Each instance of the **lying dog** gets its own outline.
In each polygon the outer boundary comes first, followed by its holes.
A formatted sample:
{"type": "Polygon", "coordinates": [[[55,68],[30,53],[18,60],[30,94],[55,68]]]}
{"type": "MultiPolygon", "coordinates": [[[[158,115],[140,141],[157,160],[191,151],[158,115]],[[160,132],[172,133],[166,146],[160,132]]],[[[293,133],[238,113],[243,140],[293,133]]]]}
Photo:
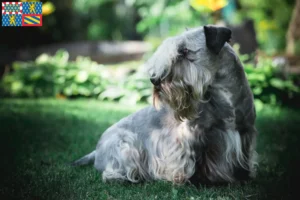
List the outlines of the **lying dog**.
{"type": "Polygon", "coordinates": [[[241,62],[228,43],[231,36],[231,31],[225,27],[206,26],[189,30],[178,36],[166,39],[156,51],[146,64],[150,79],[154,86],[154,106],[147,107],[121,120],[106,130],[101,137],[95,151],[74,162],[73,165],[83,165],[93,162],[96,169],[102,172],[103,180],[127,180],[133,182],[137,182],[145,180],[167,180],[176,183],[183,183],[191,179],[201,182],[212,183],[233,182],[247,179],[254,176],[256,130],[254,124],[256,116],[252,93],[250,89],[241,62]]]}

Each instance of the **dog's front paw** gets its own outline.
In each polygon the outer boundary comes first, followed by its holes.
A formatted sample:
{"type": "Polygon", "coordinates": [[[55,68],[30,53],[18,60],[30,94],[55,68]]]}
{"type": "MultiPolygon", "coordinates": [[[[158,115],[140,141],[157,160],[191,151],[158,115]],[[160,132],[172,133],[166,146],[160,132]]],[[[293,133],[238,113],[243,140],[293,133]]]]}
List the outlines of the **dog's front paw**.
{"type": "Polygon", "coordinates": [[[187,180],[186,174],[185,176],[183,173],[177,173],[174,177],[172,181],[173,183],[178,184],[184,184],[187,180]]]}

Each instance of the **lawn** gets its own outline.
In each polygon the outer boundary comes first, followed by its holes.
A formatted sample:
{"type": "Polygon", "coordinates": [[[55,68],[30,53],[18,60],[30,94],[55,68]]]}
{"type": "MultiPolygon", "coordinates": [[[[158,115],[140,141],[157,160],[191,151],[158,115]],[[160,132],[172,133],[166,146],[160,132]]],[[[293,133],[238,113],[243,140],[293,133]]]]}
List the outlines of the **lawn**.
{"type": "Polygon", "coordinates": [[[299,172],[300,166],[299,162],[300,149],[300,111],[267,106],[258,112],[257,125],[259,132],[257,147],[260,158],[260,164],[257,178],[245,185],[233,185],[214,187],[201,186],[197,188],[191,185],[179,186],[164,182],[143,183],[139,184],[119,183],[102,183],[100,174],[91,166],[73,168],[66,164],[93,150],[102,132],[108,127],[133,111],[143,107],[143,105],[132,108],[114,103],[101,103],[96,101],[78,100],[74,101],[58,100],[7,100],[0,100],[0,150],[1,154],[0,187],[0,199],[123,199],[215,199],[219,200],[236,199],[291,199],[299,187],[295,183],[300,179],[299,172]]]}

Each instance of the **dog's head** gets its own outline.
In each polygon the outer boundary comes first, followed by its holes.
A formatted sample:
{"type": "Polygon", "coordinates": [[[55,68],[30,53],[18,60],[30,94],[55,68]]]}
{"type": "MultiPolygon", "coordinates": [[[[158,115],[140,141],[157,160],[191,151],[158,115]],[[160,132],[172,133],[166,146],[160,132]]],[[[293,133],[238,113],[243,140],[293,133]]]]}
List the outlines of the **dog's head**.
{"type": "Polygon", "coordinates": [[[154,105],[157,106],[160,102],[168,104],[174,111],[175,117],[180,120],[185,119],[192,119],[198,115],[197,108],[200,102],[205,100],[204,95],[207,88],[212,82],[218,60],[218,56],[225,43],[231,38],[231,31],[225,27],[206,26],[195,29],[189,30],[178,36],[166,39],[158,48],[156,51],[146,64],[146,68],[150,76],[151,81],[154,86],[154,105]]]}

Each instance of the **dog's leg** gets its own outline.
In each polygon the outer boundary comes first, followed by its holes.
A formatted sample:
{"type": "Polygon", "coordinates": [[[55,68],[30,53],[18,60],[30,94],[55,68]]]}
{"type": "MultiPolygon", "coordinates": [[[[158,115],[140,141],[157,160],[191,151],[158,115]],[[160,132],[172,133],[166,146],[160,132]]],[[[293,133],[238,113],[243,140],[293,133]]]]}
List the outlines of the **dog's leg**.
{"type": "Polygon", "coordinates": [[[198,151],[200,153],[197,164],[197,170],[194,176],[191,181],[198,184],[199,183],[208,185],[213,184],[220,184],[238,181],[241,180],[247,180],[253,170],[253,164],[251,163],[252,155],[254,152],[252,143],[253,143],[253,133],[245,135],[241,135],[237,130],[231,130],[223,131],[216,129],[205,132],[205,137],[201,138],[202,144],[198,151]]]}
{"type": "Polygon", "coordinates": [[[238,148],[235,148],[240,144],[240,140],[237,132],[231,131],[225,132],[220,129],[211,129],[209,130],[204,130],[202,135],[200,138],[199,152],[197,166],[197,170],[194,176],[191,181],[197,184],[199,183],[207,185],[214,184],[219,184],[231,182],[234,182],[233,171],[233,164],[236,162],[235,155],[240,154],[238,148]]]}
{"type": "Polygon", "coordinates": [[[125,144],[126,146],[119,149],[116,153],[117,154],[112,155],[105,168],[105,169],[102,174],[102,177],[104,181],[116,180],[127,180],[135,183],[141,181],[142,177],[141,175],[143,170],[142,171],[141,162],[141,157],[140,153],[136,148],[128,146],[125,144]]]}
{"type": "Polygon", "coordinates": [[[116,180],[123,181],[138,182],[147,177],[147,173],[145,169],[146,164],[144,163],[146,159],[146,155],[145,151],[137,137],[137,134],[125,129],[121,128],[112,128],[109,132],[105,133],[100,141],[97,146],[96,152],[95,163],[94,165],[96,169],[102,172],[102,177],[104,181],[116,180]]]}

